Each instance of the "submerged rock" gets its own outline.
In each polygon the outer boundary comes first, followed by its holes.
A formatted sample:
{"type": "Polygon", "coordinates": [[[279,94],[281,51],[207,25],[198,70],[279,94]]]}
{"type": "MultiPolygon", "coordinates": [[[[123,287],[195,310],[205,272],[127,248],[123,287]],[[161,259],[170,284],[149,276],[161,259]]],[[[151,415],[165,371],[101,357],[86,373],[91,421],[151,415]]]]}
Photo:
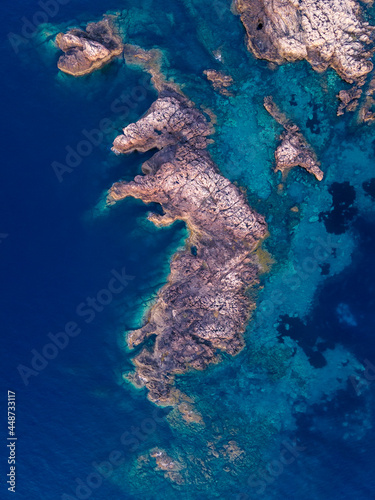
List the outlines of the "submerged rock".
{"type": "Polygon", "coordinates": [[[288,61],[307,60],[315,70],[321,72],[330,67],[334,68],[342,78],[351,83],[369,73],[374,65],[368,60],[374,50],[372,42],[374,34],[374,27],[363,21],[358,1],[349,0],[236,0],[235,5],[246,30],[249,50],[258,58],[281,64],[288,61]]]}
{"type": "Polygon", "coordinates": [[[186,464],[180,460],[174,459],[168,455],[164,449],[156,448],[150,449],[150,456],[155,460],[156,466],[156,470],[164,471],[164,477],[174,483],[180,485],[185,482],[184,476],[186,473],[186,464]]]}
{"type": "Polygon", "coordinates": [[[323,179],[324,174],[319,167],[320,164],[313,149],[307,142],[300,130],[298,126],[293,123],[278,109],[271,96],[264,98],[264,105],[266,109],[277,122],[283,126],[285,130],[280,137],[281,143],[275,151],[276,166],[274,171],[281,171],[284,177],[292,167],[300,166],[313,175],[320,181],[323,179]]]}
{"type": "MultiPolygon", "coordinates": [[[[150,74],[152,84],[157,91],[163,90],[166,84],[164,75],[161,70],[162,58],[162,52],[158,49],[145,50],[138,46],[133,44],[125,44],[123,54],[127,65],[135,65],[142,68],[142,69],[150,74]]],[[[172,83],[168,83],[169,87],[173,87],[177,90],[177,85],[174,86],[172,83]]]]}
{"type": "Polygon", "coordinates": [[[121,39],[114,31],[114,28],[109,18],[105,19],[96,23],[89,23],[86,28],[86,32],[79,29],[72,29],[65,34],[59,33],[56,38],[56,44],[65,54],[60,57],[58,63],[58,68],[64,72],[76,76],[84,75],[92,72],[108,63],[114,57],[122,53],[123,47],[121,39]]]}
{"type": "Polygon", "coordinates": [[[233,80],[231,76],[227,75],[222,72],[216,70],[210,69],[203,72],[207,79],[211,82],[214,89],[223,95],[230,96],[233,94],[227,89],[233,84],[233,80]]]}
{"type": "Polygon", "coordinates": [[[348,304],[343,303],[339,303],[336,309],[337,316],[340,323],[352,327],[359,326],[355,317],[352,313],[348,304]]]}
{"type": "Polygon", "coordinates": [[[172,388],[175,375],[191,369],[205,369],[209,363],[218,362],[220,350],[235,356],[244,346],[242,334],[254,304],[245,291],[256,284],[260,266],[253,251],[267,233],[267,227],[263,217],[252,210],[240,190],[221,175],[205,149],[213,129],[204,117],[185,96],[166,86],[144,117],[124,129],[124,133],[115,139],[113,149],[115,153],[143,152],[155,148],[161,150],[143,165],[144,176],[138,176],[131,182],[120,182],[113,185],[109,193],[108,202],[112,203],[130,196],[141,199],[146,203],[155,202],[162,204],[164,215],[149,214],[149,219],[158,226],[168,225],[177,219],[185,221],[191,234],[185,249],[174,255],[167,284],[160,290],[156,303],[150,311],[147,324],[138,330],[130,332],[127,339],[129,348],[133,348],[152,336],[156,337],[153,347],[145,346],[134,359],[136,373],[131,379],[136,385],[148,387],[150,399],[160,404],[178,404],[179,394],[172,388]]]}

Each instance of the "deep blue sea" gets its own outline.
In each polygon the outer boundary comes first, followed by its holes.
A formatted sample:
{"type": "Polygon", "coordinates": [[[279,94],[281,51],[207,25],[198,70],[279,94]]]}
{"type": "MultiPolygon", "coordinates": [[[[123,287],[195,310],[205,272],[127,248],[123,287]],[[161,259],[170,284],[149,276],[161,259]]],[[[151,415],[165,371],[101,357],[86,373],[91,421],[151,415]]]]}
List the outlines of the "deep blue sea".
{"type": "Polygon", "coordinates": [[[349,118],[335,118],[336,91],[347,86],[331,71],[319,76],[304,63],[272,70],[246,52],[243,27],[224,1],[212,13],[209,1],[142,1],[136,6],[124,0],[67,0],[36,34],[14,50],[7,34],[21,34],[22,26],[42,8],[33,0],[3,4],[1,22],[2,147],[0,213],[0,319],[3,349],[1,359],[1,499],[49,500],[96,499],[244,499],[369,500],[375,498],[375,433],[372,427],[375,407],[375,303],[374,228],[375,128],[358,126],[349,118]],[[140,118],[157,96],[152,88],[122,116],[111,107],[117,96],[149,79],[140,69],[126,67],[121,58],[91,76],[76,79],[58,73],[56,64],[59,54],[48,40],[60,30],[100,19],[104,12],[128,9],[127,41],[163,50],[168,61],[168,73],[197,104],[212,108],[217,117],[217,131],[211,153],[224,175],[247,189],[250,203],[267,217],[271,235],[266,245],[276,264],[264,279],[263,302],[285,266],[297,260],[304,242],[301,235],[326,230],[335,240],[335,263],[321,262],[319,272],[304,281],[297,298],[291,296],[262,327],[248,332],[248,347],[236,360],[225,359],[221,367],[180,378],[208,415],[205,433],[170,424],[160,409],[149,402],[144,391],[131,388],[121,376],[133,366],[124,342],[126,331],[140,326],[146,310],[167,278],[170,258],[188,236],[183,222],[158,230],[145,217],[151,207],[130,199],[109,210],[104,209],[104,195],[114,181],[134,178],[148,154],[117,158],[109,149],[122,127],[140,118]],[[304,172],[291,173],[282,196],[277,194],[278,179],[271,168],[278,129],[262,109],[262,98],[272,92],[298,122],[317,151],[327,178],[320,186],[304,172]],[[275,349],[290,345],[311,361],[311,373],[322,368],[322,357],[338,345],[367,369],[358,380],[350,377],[342,365],[331,359],[332,369],[315,378],[307,371],[299,393],[287,394],[288,381],[262,374],[262,361],[252,359],[252,338],[260,340],[262,331],[275,349]],[[280,467],[280,442],[297,440],[299,448],[282,470],[265,476],[245,464],[231,464],[227,482],[223,462],[198,462],[204,445],[221,425],[221,439],[237,439],[249,457],[262,453],[262,460],[280,467]],[[176,487],[150,462],[141,468],[142,457],[154,447],[173,450],[174,456],[194,455],[185,484],[176,487]],[[59,183],[51,164],[64,163],[67,155],[105,117],[116,125],[59,183]],[[6,404],[8,390],[16,392],[16,494],[7,491],[6,480],[8,471],[6,404]],[[222,68],[211,52],[219,47],[224,55],[224,68],[238,82],[232,100],[217,96],[201,74],[206,67],[222,68]],[[76,331],[65,348],[49,350],[52,359],[36,370],[31,365],[53,337],[66,328],[76,331]],[[96,465],[121,456],[124,462],[106,477],[96,475],[96,465]],[[258,434],[264,436],[264,451],[256,440],[249,442],[258,405],[264,412],[258,434]],[[273,399],[272,409],[262,400],[262,384],[282,384],[282,389],[273,399]],[[96,310],[88,304],[99,295],[106,304],[96,310]],[[108,288],[115,277],[116,292],[108,295],[108,288]],[[255,404],[251,384],[259,389],[255,404]],[[298,218],[289,208],[300,205],[298,218]],[[249,410],[245,398],[253,398],[249,410]]]}

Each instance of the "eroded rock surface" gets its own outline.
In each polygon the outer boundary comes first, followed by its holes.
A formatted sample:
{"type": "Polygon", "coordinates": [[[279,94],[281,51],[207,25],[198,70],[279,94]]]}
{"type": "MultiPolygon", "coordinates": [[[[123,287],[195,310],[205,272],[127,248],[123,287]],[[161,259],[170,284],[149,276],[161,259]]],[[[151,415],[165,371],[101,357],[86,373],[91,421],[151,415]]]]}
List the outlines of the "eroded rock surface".
{"type": "Polygon", "coordinates": [[[342,78],[351,83],[370,72],[373,65],[369,59],[373,52],[374,27],[363,21],[359,2],[352,0],[235,0],[235,5],[247,32],[248,47],[256,57],[278,63],[301,60],[306,59],[316,71],[323,71],[330,67],[334,68],[342,78]]]}
{"type": "Polygon", "coordinates": [[[264,105],[266,109],[277,122],[283,126],[285,130],[280,137],[281,143],[275,151],[276,166],[274,171],[281,171],[284,177],[292,167],[300,166],[315,176],[320,182],[324,175],[319,166],[320,164],[313,149],[307,142],[297,125],[292,122],[281,112],[274,102],[271,96],[264,98],[264,105]]]}
{"type": "Polygon", "coordinates": [[[358,105],[359,99],[362,94],[362,90],[359,86],[355,86],[348,90],[341,90],[337,96],[340,101],[337,112],[337,116],[341,116],[346,112],[351,112],[355,111],[358,105]]]}
{"type": "Polygon", "coordinates": [[[65,54],[60,57],[58,63],[58,68],[64,72],[76,76],[84,75],[92,72],[108,63],[114,57],[122,53],[123,47],[120,37],[115,34],[113,25],[110,19],[106,18],[96,23],[89,23],[84,31],[77,29],[72,29],[65,34],[60,32],[56,38],[56,44],[65,54]]]}
{"type": "Polygon", "coordinates": [[[108,196],[109,204],[130,196],[141,199],[146,203],[155,202],[162,204],[164,215],[149,214],[149,219],[157,225],[168,225],[177,219],[185,221],[191,234],[185,249],[174,256],[168,282],[160,291],[156,302],[149,314],[147,324],[138,330],[130,332],[127,339],[130,349],[142,343],[149,337],[155,336],[153,347],[145,346],[133,360],[137,370],[131,379],[136,385],[148,387],[150,399],[160,404],[178,404],[178,392],[173,389],[174,375],[190,369],[205,369],[209,363],[218,361],[220,350],[235,356],[244,346],[242,334],[254,304],[245,291],[257,282],[259,265],[254,251],[260,240],[266,236],[267,230],[264,218],[252,210],[240,190],[220,174],[206,150],[212,128],[205,118],[186,97],[166,87],[144,117],[124,129],[124,133],[115,139],[113,149],[117,153],[143,152],[155,148],[160,150],[141,167],[146,176],[137,176],[131,183],[121,182],[113,185],[108,196]]]}

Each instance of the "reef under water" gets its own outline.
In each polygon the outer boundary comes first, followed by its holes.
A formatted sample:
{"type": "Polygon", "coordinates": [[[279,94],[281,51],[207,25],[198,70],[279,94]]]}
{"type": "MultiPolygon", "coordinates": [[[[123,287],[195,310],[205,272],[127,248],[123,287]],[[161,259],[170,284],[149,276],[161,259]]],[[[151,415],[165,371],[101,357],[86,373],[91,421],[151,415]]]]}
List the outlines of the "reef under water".
{"type": "MultiPolygon", "coordinates": [[[[104,12],[81,12],[67,23],[39,25],[32,58],[19,55],[20,64],[31,65],[40,60],[55,71],[49,81],[60,98],[86,101],[93,110],[102,93],[109,93],[110,110],[93,115],[107,121],[91,127],[101,134],[100,159],[89,176],[100,179],[80,215],[87,230],[94,232],[113,225],[135,254],[132,262],[140,274],[125,303],[114,303],[112,323],[102,327],[118,342],[110,348],[117,352],[112,382],[132,413],[132,405],[147,404],[144,417],[121,437],[122,459],[95,493],[97,499],[106,498],[107,484],[117,489],[115,498],[170,499],[289,499],[370,498],[371,480],[355,462],[365,461],[371,447],[374,402],[371,370],[375,370],[375,346],[369,332],[374,317],[372,309],[374,266],[369,256],[374,230],[374,123],[360,119],[366,96],[357,94],[358,106],[338,116],[339,92],[369,84],[373,78],[371,42],[373,6],[363,4],[360,14],[354,1],[333,2],[335,7],[350,3],[351,11],[343,9],[354,28],[340,34],[337,43],[344,46],[342,57],[311,50],[312,40],[294,26],[298,48],[280,36],[277,12],[270,12],[267,1],[238,2],[183,0],[171,3],[144,0],[139,6],[127,1],[104,12]],[[107,54],[82,77],[57,71],[56,61],[62,55],[54,41],[59,32],[86,37],[85,26],[102,20],[109,15],[118,53],[107,54]],[[349,283],[359,292],[351,295],[349,283]],[[345,478],[349,467],[353,477],[345,478]]],[[[59,180],[75,175],[72,165],[61,161],[51,166],[59,180]]],[[[73,60],[82,46],[61,47],[62,34],[57,43],[73,60]]],[[[103,445],[98,455],[90,450],[90,459],[103,463],[107,458],[103,445]]],[[[301,8],[328,3],[304,0],[301,8]]],[[[77,495],[74,482],[64,495],[77,495]]],[[[96,412],[104,401],[98,398],[96,412]]]]}

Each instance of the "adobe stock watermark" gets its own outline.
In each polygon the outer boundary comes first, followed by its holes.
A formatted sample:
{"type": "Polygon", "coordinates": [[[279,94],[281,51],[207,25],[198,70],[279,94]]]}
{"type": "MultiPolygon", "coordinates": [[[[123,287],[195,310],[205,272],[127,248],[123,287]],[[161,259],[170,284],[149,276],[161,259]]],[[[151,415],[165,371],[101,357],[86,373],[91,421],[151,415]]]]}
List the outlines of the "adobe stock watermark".
{"type": "Polygon", "coordinates": [[[18,54],[20,50],[20,47],[27,45],[36,36],[39,25],[49,22],[52,19],[59,13],[60,7],[68,4],[72,0],[40,0],[37,2],[38,8],[30,18],[24,16],[21,18],[22,26],[19,35],[12,32],[8,32],[7,38],[15,53],[18,54]]]}
{"type": "MultiPolygon", "coordinates": [[[[25,386],[28,386],[30,382],[30,377],[38,376],[49,364],[53,360],[57,357],[62,350],[66,349],[69,344],[71,339],[76,337],[82,332],[82,328],[76,320],[66,322],[63,330],[56,333],[49,332],[47,335],[48,340],[40,349],[31,349],[31,357],[28,365],[20,364],[17,366],[17,370],[25,386]]],[[[83,319],[85,324],[91,324],[97,316],[111,303],[115,296],[119,295],[125,288],[128,284],[128,280],[134,279],[134,276],[128,276],[124,267],[119,273],[116,269],[111,271],[112,276],[108,282],[106,287],[101,289],[92,297],[88,297],[77,306],[75,312],[78,317],[83,319]]]]}
{"type": "Polygon", "coordinates": [[[257,472],[249,476],[247,481],[248,489],[244,492],[237,495],[235,500],[250,500],[254,498],[254,495],[263,495],[269,485],[273,483],[278,477],[282,475],[286,467],[287,467],[294,463],[300,456],[302,452],[306,450],[306,447],[298,445],[296,441],[284,440],[282,443],[282,448],[277,459],[272,460],[266,464],[265,468],[260,468],[257,472]]]}
{"type": "Polygon", "coordinates": [[[117,468],[124,464],[127,456],[136,452],[143,443],[150,439],[160,425],[165,422],[165,418],[168,412],[167,410],[160,408],[153,409],[152,416],[143,419],[137,427],[132,426],[130,429],[123,432],[119,440],[121,447],[113,450],[107,455],[106,460],[99,462],[94,461],[91,463],[92,471],[83,478],[79,477],[75,479],[75,483],[72,489],[75,493],[71,494],[65,493],[60,496],[61,500],[86,500],[90,498],[94,492],[98,490],[103,485],[104,481],[112,476],[117,468]]]}
{"type": "Polygon", "coordinates": [[[368,359],[364,359],[363,365],[365,368],[364,372],[360,375],[352,375],[349,379],[352,385],[357,396],[360,396],[363,392],[363,391],[367,390],[372,382],[375,381],[375,365],[371,363],[368,359]]]}
{"type": "MultiPolygon", "coordinates": [[[[72,172],[81,165],[84,159],[91,155],[94,150],[102,144],[105,139],[117,129],[116,122],[109,117],[105,117],[98,123],[96,127],[90,130],[84,129],[81,132],[82,139],[74,146],[69,145],[65,147],[66,154],[64,162],[53,161],[51,165],[57,179],[61,183],[64,179],[64,175],[72,172]]],[[[154,90],[150,83],[149,79],[146,75],[138,81],[138,85],[134,86],[131,90],[122,92],[117,98],[113,100],[110,106],[111,116],[118,115],[115,120],[126,120],[130,112],[135,110],[146,98],[150,90],[154,90]]]]}

